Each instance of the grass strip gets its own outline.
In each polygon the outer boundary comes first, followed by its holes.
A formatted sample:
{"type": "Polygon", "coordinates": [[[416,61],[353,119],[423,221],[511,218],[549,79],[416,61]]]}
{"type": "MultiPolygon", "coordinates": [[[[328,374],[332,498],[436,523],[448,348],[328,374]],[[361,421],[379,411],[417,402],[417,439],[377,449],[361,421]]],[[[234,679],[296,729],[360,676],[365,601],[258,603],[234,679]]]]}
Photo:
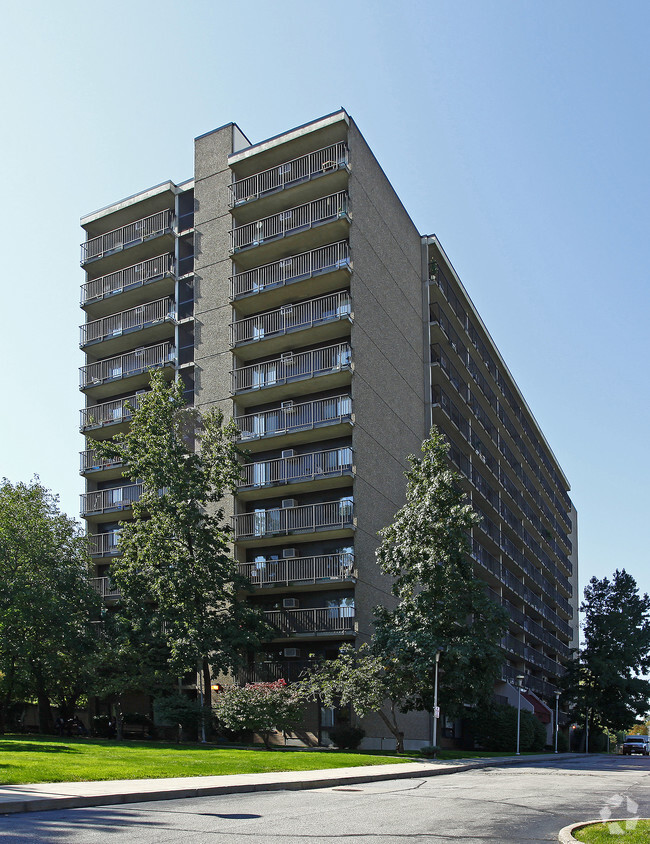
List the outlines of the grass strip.
{"type": "Polygon", "coordinates": [[[646,844],[650,839],[650,820],[640,820],[636,821],[632,819],[621,823],[601,823],[588,826],[574,832],[574,836],[578,841],[590,844],[610,844],[614,841],[626,844],[646,844]]]}

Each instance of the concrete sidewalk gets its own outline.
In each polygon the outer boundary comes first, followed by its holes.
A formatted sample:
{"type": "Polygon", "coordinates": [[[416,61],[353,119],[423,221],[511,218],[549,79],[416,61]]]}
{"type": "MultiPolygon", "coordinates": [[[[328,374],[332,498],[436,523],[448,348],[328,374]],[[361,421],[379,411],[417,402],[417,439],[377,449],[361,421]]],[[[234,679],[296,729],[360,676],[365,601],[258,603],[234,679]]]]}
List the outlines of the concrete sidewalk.
{"type": "Polygon", "coordinates": [[[276,772],[215,776],[153,779],[31,784],[0,786],[0,814],[109,805],[258,791],[323,788],[375,781],[443,775],[480,768],[530,764],[549,761],[579,761],[583,755],[567,754],[499,757],[461,760],[429,761],[308,771],[276,772]]]}

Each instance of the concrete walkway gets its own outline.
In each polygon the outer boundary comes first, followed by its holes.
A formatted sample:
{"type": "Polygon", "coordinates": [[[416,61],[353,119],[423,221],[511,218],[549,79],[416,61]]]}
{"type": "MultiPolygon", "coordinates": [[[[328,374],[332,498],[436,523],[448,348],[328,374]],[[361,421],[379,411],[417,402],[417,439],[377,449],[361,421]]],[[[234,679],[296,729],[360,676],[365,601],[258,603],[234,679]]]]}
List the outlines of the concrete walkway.
{"type": "Polygon", "coordinates": [[[374,766],[366,766],[308,771],[278,772],[197,777],[8,785],[0,786],[0,814],[109,805],[256,791],[326,788],[374,781],[425,777],[448,774],[480,768],[530,764],[549,761],[580,761],[584,755],[571,754],[501,757],[459,760],[422,761],[374,766]]]}

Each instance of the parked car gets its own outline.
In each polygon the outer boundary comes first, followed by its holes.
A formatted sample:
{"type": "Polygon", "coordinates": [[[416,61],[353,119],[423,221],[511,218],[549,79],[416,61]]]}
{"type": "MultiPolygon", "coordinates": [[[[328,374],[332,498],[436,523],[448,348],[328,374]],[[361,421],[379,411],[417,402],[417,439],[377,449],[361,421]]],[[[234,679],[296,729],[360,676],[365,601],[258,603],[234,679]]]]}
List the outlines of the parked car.
{"type": "Polygon", "coordinates": [[[623,755],[641,754],[646,756],[650,755],[650,737],[641,735],[628,735],[625,739],[622,749],[623,755]]]}

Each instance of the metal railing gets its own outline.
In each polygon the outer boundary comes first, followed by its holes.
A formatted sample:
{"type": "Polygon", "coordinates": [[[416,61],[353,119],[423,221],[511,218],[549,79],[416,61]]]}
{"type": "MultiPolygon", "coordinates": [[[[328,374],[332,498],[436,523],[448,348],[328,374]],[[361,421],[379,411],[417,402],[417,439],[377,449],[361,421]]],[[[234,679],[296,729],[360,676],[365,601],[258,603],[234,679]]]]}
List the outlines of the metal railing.
{"type": "Polygon", "coordinates": [[[275,386],[292,381],[306,379],[351,368],[351,346],[345,342],[300,353],[289,352],[273,360],[253,364],[231,371],[233,393],[245,390],[252,390],[275,386]]]}
{"type": "Polygon", "coordinates": [[[92,342],[101,341],[120,336],[125,333],[142,329],[175,317],[174,299],[166,297],[99,319],[88,322],[80,326],[80,345],[84,346],[92,342]]]}
{"type": "Polygon", "coordinates": [[[122,459],[118,457],[109,458],[107,457],[100,457],[94,449],[88,449],[80,452],[80,472],[82,473],[86,471],[113,468],[122,465],[122,459]]]}
{"type": "Polygon", "coordinates": [[[231,298],[260,292],[267,288],[284,285],[319,274],[350,267],[349,245],[346,240],[285,258],[281,260],[239,273],[231,277],[231,298]]]}
{"type": "Polygon", "coordinates": [[[143,393],[138,393],[130,396],[81,409],[80,414],[80,427],[82,431],[107,425],[120,424],[131,420],[133,411],[129,408],[138,409],[140,397],[143,393]]]}
{"type": "Polygon", "coordinates": [[[348,395],[341,395],[297,404],[283,401],[283,406],[276,409],[238,416],[235,421],[240,432],[240,440],[248,440],[268,436],[276,436],[303,430],[307,430],[323,425],[334,425],[352,421],[352,398],[348,395]]]}
{"type": "Polygon", "coordinates": [[[239,573],[250,581],[255,586],[274,585],[288,585],[292,583],[316,583],[322,581],[348,581],[356,575],[354,567],[354,555],[350,553],[333,554],[307,557],[270,560],[239,564],[239,573]]]}
{"type": "Polygon", "coordinates": [[[337,634],[355,632],[355,612],[354,607],[341,606],[309,609],[273,610],[264,612],[265,619],[274,629],[276,635],[285,636],[295,634],[322,633],[332,633],[337,634]]]}
{"type": "Polygon", "coordinates": [[[80,388],[82,389],[145,372],[150,369],[175,363],[176,350],[172,343],[166,341],[161,343],[95,362],[80,368],[80,388]]]}
{"type": "Polygon", "coordinates": [[[119,294],[126,290],[146,284],[156,278],[174,273],[174,263],[173,256],[169,254],[164,254],[158,256],[86,282],[81,287],[81,305],[100,300],[108,296],[119,294]]]}
{"type": "Polygon", "coordinates": [[[510,634],[506,634],[501,641],[501,646],[507,650],[515,653],[523,657],[526,649],[525,644],[510,634]]]}
{"type": "Polygon", "coordinates": [[[348,147],[341,142],[291,160],[235,182],[229,186],[231,194],[230,206],[260,198],[266,194],[274,192],[308,180],[312,178],[348,166],[348,147]]]}
{"type": "Polygon", "coordinates": [[[108,556],[118,554],[119,530],[114,530],[109,532],[100,534],[88,535],[89,545],[89,553],[93,556],[108,556]]]}
{"type": "Polygon", "coordinates": [[[318,224],[334,220],[348,215],[348,192],[342,191],[295,207],[256,221],[238,226],[230,232],[231,251],[235,252],[242,249],[259,245],[265,242],[290,235],[318,224]]]}
{"type": "Polygon", "coordinates": [[[276,309],[239,320],[230,324],[231,345],[253,341],[259,341],[295,330],[304,329],[322,323],[351,317],[351,300],[348,292],[344,291],[293,304],[289,304],[276,309]]]}
{"type": "Polygon", "coordinates": [[[81,263],[83,264],[90,260],[100,258],[107,254],[141,242],[148,238],[162,234],[172,229],[174,221],[174,213],[170,210],[164,210],[104,234],[89,239],[81,245],[81,263]]]}
{"type": "Polygon", "coordinates": [[[95,578],[91,578],[89,582],[92,588],[94,588],[102,598],[117,598],[121,597],[121,593],[119,589],[112,584],[109,577],[99,577],[95,578]]]}
{"type": "Polygon", "coordinates": [[[239,485],[240,489],[247,487],[262,487],[268,485],[305,481],[321,477],[342,475],[352,471],[352,450],[349,446],[327,450],[267,460],[242,465],[242,479],[239,485]]]}
{"type": "Polygon", "coordinates": [[[276,535],[289,535],[294,532],[311,532],[323,529],[340,529],[353,527],[353,505],[351,501],[344,499],[332,502],[265,509],[233,516],[234,538],[238,540],[276,535]]]}
{"type": "Polygon", "coordinates": [[[294,682],[302,678],[308,670],[314,667],[318,664],[316,660],[290,659],[292,660],[265,661],[246,666],[237,670],[237,684],[242,685],[263,682],[274,682],[283,678],[287,683],[294,682]]]}
{"type": "Polygon", "coordinates": [[[82,494],[80,498],[80,513],[85,514],[94,514],[131,509],[134,502],[138,501],[142,494],[143,488],[142,484],[132,484],[127,486],[94,491],[82,494]]]}

